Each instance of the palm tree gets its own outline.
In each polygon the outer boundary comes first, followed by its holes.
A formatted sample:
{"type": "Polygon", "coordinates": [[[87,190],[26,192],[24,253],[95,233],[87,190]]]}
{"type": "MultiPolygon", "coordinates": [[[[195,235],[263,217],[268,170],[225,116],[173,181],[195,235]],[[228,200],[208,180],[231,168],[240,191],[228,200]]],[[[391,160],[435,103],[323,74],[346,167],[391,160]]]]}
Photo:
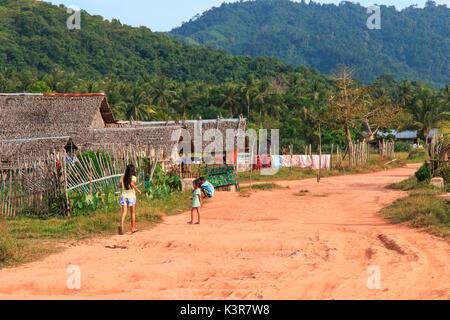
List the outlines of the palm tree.
{"type": "Polygon", "coordinates": [[[237,105],[239,103],[238,92],[237,87],[232,83],[226,83],[223,89],[220,93],[220,97],[222,102],[221,105],[222,108],[228,108],[232,119],[234,116],[234,109],[233,107],[237,105]]]}
{"type": "Polygon", "coordinates": [[[0,71],[0,92],[4,92],[4,93],[12,91],[13,86],[13,82],[12,80],[13,76],[13,72],[12,70],[5,67],[3,67],[0,71]]]}
{"type": "Polygon", "coordinates": [[[407,80],[403,80],[399,85],[399,90],[398,105],[405,107],[406,106],[410,103],[413,96],[413,89],[411,84],[412,83],[407,80]]]}
{"type": "Polygon", "coordinates": [[[125,116],[127,120],[136,120],[140,121],[149,120],[151,114],[155,113],[154,109],[151,107],[150,100],[145,91],[141,87],[133,85],[123,85],[120,90],[121,96],[126,99],[118,104],[120,110],[125,116]]]}
{"type": "Polygon", "coordinates": [[[266,109],[266,113],[272,117],[276,119],[279,119],[283,113],[283,112],[287,111],[286,109],[287,107],[285,102],[284,97],[280,92],[274,92],[267,95],[266,96],[264,101],[264,105],[266,109]]]}
{"type": "Polygon", "coordinates": [[[428,143],[428,134],[432,129],[439,128],[443,121],[450,119],[449,106],[447,102],[443,101],[428,88],[420,88],[415,101],[409,108],[409,109],[413,116],[413,122],[414,126],[418,131],[421,134],[425,137],[425,143],[428,143]]]}
{"type": "Polygon", "coordinates": [[[171,85],[168,79],[164,76],[160,76],[152,85],[152,89],[150,93],[151,101],[152,99],[153,104],[157,105],[162,108],[167,107],[169,98],[173,96],[175,92],[171,90],[170,89],[171,85]]]}
{"type": "Polygon", "coordinates": [[[157,111],[151,116],[151,120],[156,121],[166,121],[170,120],[170,115],[163,111],[157,111]]]}
{"type": "Polygon", "coordinates": [[[17,74],[17,78],[20,82],[20,88],[18,88],[20,92],[25,92],[32,86],[34,82],[34,78],[33,74],[29,71],[24,71],[17,74]]]}
{"type": "Polygon", "coordinates": [[[259,82],[255,91],[255,96],[254,94],[253,100],[255,104],[259,105],[259,115],[261,120],[262,114],[262,109],[269,90],[269,82],[266,80],[259,82]]]}
{"type": "Polygon", "coordinates": [[[176,101],[179,105],[179,112],[181,116],[181,117],[185,116],[186,108],[192,103],[194,96],[195,93],[194,88],[191,83],[188,82],[184,85],[183,85],[178,98],[176,101]]]}
{"type": "Polygon", "coordinates": [[[254,94],[257,89],[254,78],[251,74],[247,79],[245,84],[241,87],[241,91],[243,99],[244,104],[245,103],[247,110],[247,119],[249,119],[250,105],[252,101],[252,98],[254,94]]]}
{"type": "Polygon", "coordinates": [[[45,82],[50,88],[52,92],[60,92],[59,88],[63,81],[66,80],[66,74],[61,70],[57,68],[55,68],[48,74],[44,75],[42,79],[41,80],[45,82]]]}
{"type": "Polygon", "coordinates": [[[82,88],[81,88],[83,93],[96,93],[101,92],[101,88],[105,86],[105,82],[101,81],[88,80],[84,82],[82,88]]]}
{"type": "Polygon", "coordinates": [[[447,106],[447,110],[450,110],[450,85],[446,84],[440,91],[440,103],[441,103],[447,106]]]}

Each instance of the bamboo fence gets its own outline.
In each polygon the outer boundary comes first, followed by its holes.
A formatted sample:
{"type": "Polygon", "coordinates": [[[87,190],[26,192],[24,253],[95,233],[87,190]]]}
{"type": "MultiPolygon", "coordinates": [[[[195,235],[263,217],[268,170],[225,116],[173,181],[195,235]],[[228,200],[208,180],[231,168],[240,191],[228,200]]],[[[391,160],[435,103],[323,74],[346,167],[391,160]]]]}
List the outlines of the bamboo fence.
{"type": "Polygon", "coordinates": [[[435,172],[441,168],[445,167],[449,165],[450,145],[450,135],[441,135],[443,136],[434,135],[432,139],[429,149],[431,168],[431,175],[433,176],[435,172]]]}
{"type": "Polygon", "coordinates": [[[14,217],[20,214],[27,214],[40,215],[58,212],[58,214],[69,215],[68,203],[63,192],[65,184],[65,178],[66,164],[62,160],[61,153],[51,154],[47,154],[46,158],[30,162],[23,160],[16,159],[14,166],[1,170],[0,193],[0,215],[10,217],[14,217]]]}
{"type": "Polygon", "coordinates": [[[381,140],[383,141],[379,141],[379,150],[381,158],[386,159],[394,159],[395,157],[395,142],[391,141],[381,140]]]}
{"type": "Polygon", "coordinates": [[[152,177],[158,163],[162,166],[163,170],[170,170],[173,165],[171,160],[164,160],[164,154],[162,150],[158,152],[148,147],[125,146],[121,147],[104,145],[101,150],[85,152],[70,156],[65,151],[48,153],[44,158],[32,161],[27,161],[23,159],[16,159],[7,166],[0,167],[0,216],[15,217],[22,214],[37,215],[56,214],[70,217],[69,193],[73,192],[84,193],[93,193],[111,191],[118,192],[118,184],[128,164],[134,164],[138,172],[138,184],[142,183],[147,177],[152,177]]]}
{"type": "Polygon", "coordinates": [[[357,142],[353,142],[353,147],[351,148],[353,153],[352,156],[354,160],[354,164],[358,166],[359,165],[365,165],[367,162],[369,158],[369,147],[367,142],[365,141],[355,141],[357,142]]]}

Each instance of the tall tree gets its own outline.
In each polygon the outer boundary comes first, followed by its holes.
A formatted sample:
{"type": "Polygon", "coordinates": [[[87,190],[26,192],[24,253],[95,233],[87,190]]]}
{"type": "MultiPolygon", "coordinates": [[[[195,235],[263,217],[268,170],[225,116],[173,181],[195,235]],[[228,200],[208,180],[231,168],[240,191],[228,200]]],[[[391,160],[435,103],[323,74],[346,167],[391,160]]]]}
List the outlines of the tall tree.
{"type": "Polygon", "coordinates": [[[243,102],[244,102],[247,109],[247,119],[250,119],[250,106],[252,102],[253,97],[257,89],[257,87],[253,75],[250,75],[247,79],[245,83],[241,88],[241,92],[243,97],[243,102]]]}
{"type": "Polygon", "coordinates": [[[431,89],[422,87],[418,90],[416,101],[408,108],[413,116],[413,125],[418,132],[425,137],[425,143],[428,143],[428,137],[429,133],[432,129],[439,128],[444,121],[450,119],[450,111],[448,101],[443,100],[433,93],[431,89]]]}
{"type": "Polygon", "coordinates": [[[375,92],[375,99],[371,97],[369,93],[375,90],[371,87],[357,86],[352,78],[352,71],[343,65],[341,72],[333,80],[336,82],[337,90],[330,98],[330,108],[328,116],[335,123],[342,126],[345,130],[349,154],[349,166],[353,167],[353,143],[351,133],[352,129],[364,128],[368,134],[366,139],[372,140],[380,128],[387,128],[395,124],[400,121],[402,111],[400,107],[392,104],[384,95],[383,91],[375,92]]]}
{"type": "Polygon", "coordinates": [[[345,130],[349,156],[349,166],[353,167],[353,144],[351,130],[357,126],[358,122],[363,116],[362,111],[364,107],[364,97],[368,92],[363,88],[356,86],[352,78],[352,71],[345,66],[343,66],[341,71],[332,79],[336,82],[337,91],[331,95],[329,99],[330,103],[329,118],[337,124],[342,126],[345,130]]]}
{"type": "Polygon", "coordinates": [[[229,110],[230,117],[233,118],[236,107],[239,103],[239,99],[238,90],[237,86],[232,83],[226,83],[223,88],[222,92],[220,94],[221,103],[221,107],[229,110]]]}
{"type": "Polygon", "coordinates": [[[171,85],[167,77],[163,76],[159,76],[156,81],[152,82],[152,87],[150,92],[150,96],[154,104],[159,106],[159,107],[163,108],[168,106],[168,100],[173,96],[174,92],[175,91],[171,90],[171,85]]]}
{"type": "Polygon", "coordinates": [[[186,111],[186,110],[190,105],[193,101],[195,97],[195,89],[193,85],[189,82],[188,82],[184,84],[183,83],[181,90],[178,94],[177,98],[175,100],[179,107],[178,110],[181,117],[185,117],[186,111]]]}
{"type": "Polygon", "coordinates": [[[151,114],[155,113],[154,109],[150,106],[150,100],[143,88],[130,85],[123,85],[120,90],[122,95],[125,99],[118,104],[120,110],[127,120],[134,120],[141,121],[150,120],[151,114]]]}

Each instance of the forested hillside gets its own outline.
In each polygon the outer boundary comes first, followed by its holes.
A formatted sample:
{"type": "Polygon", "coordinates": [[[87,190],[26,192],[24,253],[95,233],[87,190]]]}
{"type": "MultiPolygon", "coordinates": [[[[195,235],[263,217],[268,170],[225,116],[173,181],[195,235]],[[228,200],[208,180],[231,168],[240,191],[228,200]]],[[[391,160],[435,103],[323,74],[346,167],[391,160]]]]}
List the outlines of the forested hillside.
{"type": "Polygon", "coordinates": [[[251,74],[262,77],[293,72],[311,72],[303,68],[295,68],[283,64],[277,59],[264,57],[255,59],[243,56],[233,56],[221,51],[185,45],[164,35],[154,33],[146,27],[136,28],[121,24],[118,20],[106,21],[100,16],[94,16],[82,11],[81,30],[68,30],[66,23],[69,16],[64,6],[59,7],[48,3],[32,0],[0,0],[0,65],[35,72],[47,73],[56,67],[69,72],[75,72],[78,76],[96,79],[114,75],[121,79],[134,80],[139,76],[155,73],[161,74],[178,81],[205,81],[209,83],[219,83],[225,81],[243,81],[251,74]]]}
{"type": "Polygon", "coordinates": [[[430,0],[424,9],[413,7],[398,11],[392,6],[381,6],[381,30],[369,30],[365,24],[369,16],[366,8],[350,2],[342,2],[341,5],[297,2],[286,0],[258,0],[223,4],[206,12],[199,18],[184,24],[170,33],[175,37],[190,44],[200,44],[216,48],[222,48],[233,54],[248,54],[252,56],[268,56],[277,57],[289,65],[302,65],[316,69],[325,74],[332,74],[342,63],[352,67],[357,71],[356,77],[368,84],[383,74],[392,74],[397,80],[407,79],[424,81],[437,87],[450,83],[450,9],[443,5],[437,5],[430,0]]]}

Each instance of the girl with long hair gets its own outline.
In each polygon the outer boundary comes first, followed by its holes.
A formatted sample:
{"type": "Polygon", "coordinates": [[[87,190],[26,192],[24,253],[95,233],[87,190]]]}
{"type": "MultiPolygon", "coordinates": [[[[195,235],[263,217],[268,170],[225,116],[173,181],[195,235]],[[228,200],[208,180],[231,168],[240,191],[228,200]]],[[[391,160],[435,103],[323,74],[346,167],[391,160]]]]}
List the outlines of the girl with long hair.
{"type": "Polygon", "coordinates": [[[137,179],[136,174],[136,170],[134,165],[130,164],[127,167],[124,175],[118,185],[119,189],[122,189],[122,191],[119,203],[122,207],[122,211],[121,222],[117,232],[121,235],[123,235],[124,226],[124,222],[128,211],[128,207],[130,208],[131,216],[131,232],[134,233],[138,231],[135,225],[135,212],[136,196],[136,192],[141,195],[141,192],[136,186],[137,179]]]}

